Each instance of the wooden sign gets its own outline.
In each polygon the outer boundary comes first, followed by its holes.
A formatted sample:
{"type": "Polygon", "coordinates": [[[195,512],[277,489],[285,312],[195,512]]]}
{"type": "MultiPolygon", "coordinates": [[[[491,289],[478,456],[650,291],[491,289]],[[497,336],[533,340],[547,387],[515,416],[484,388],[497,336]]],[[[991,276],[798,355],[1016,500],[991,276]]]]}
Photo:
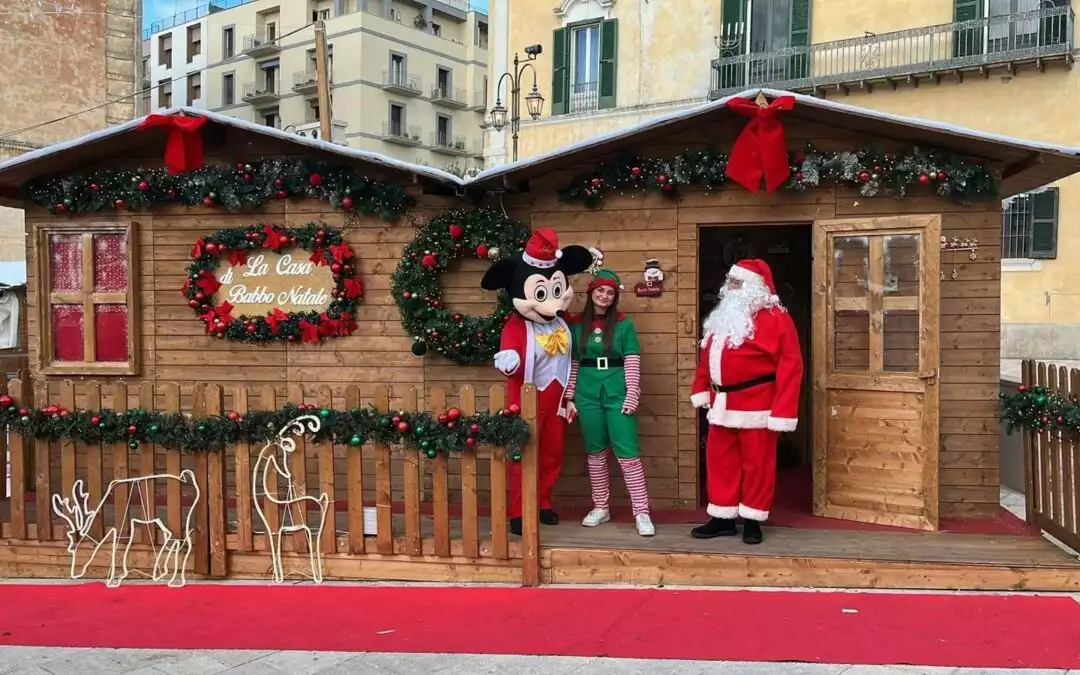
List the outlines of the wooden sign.
{"type": "Polygon", "coordinates": [[[330,266],[314,264],[302,249],[281,253],[266,251],[251,255],[243,265],[233,266],[223,258],[215,274],[221,286],[216,295],[219,300],[232,304],[236,315],[260,316],[268,314],[276,308],[288,313],[324,312],[333,300],[332,291],[336,286],[330,266]]]}

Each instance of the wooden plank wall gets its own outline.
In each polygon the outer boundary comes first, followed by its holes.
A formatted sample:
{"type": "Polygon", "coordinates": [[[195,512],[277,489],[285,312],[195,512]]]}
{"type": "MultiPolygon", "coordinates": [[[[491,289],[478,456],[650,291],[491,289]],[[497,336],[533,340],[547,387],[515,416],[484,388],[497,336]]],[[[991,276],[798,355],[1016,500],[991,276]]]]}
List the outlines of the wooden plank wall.
{"type": "MultiPolygon", "coordinates": [[[[942,282],[942,402],[941,491],[943,516],[988,516],[996,513],[998,495],[997,388],[999,363],[1000,213],[995,204],[962,207],[936,197],[864,198],[853,191],[825,188],[799,193],[752,194],[736,186],[715,191],[684,190],[677,202],[657,195],[612,196],[600,211],[558,202],[555,192],[579,166],[533,181],[527,193],[488,197],[487,204],[538,227],[555,227],[563,243],[601,247],[606,265],[621,274],[627,288],[621,308],[636,322],[644,353],[640,434],[650,493],[655,507],[696,507],[699,491],[697,418],[687,402],[697,351],[699,305],[697,279],[700,227],[724,224],[807,223],[815,220],[911,213],[942,213],[947,236],[978,237],[981,247],[974,263],[957,254],[959,279],[942,282]],[[666,275],[664,296],[641,300],[631,293],[648,257],[657,257],[666,275]]],[[[344,405],[344,387],[356,383],[366,404],[378,383],[391,383],[398,406],[411,385],[426,398],[434,386],[456,399],[461,384],[472,383],[480,393],[503,378],[488,366],[461,367],[437,356],[414,357],[389,292],[390,278],[415,230],[407,220],[388,225],[375,218],[363,218],[346,234],[359,259],[366,294],[355,335],[316,346],[252,347],[209,338],[179,292],[192,241],[218,228],[264,221],[295,225],[319,219],[340,227],[344,222],[342,214],[317,201],[271,203],[261,214],[232,215],[215,210],[164,209],[154,213],[116,216],[135,220],[141,249],[142,363],[140,376],[128,382],[184,382],[185,407],[196,383],[245,384],[271,384],[284,396],[289,384],[302,384],[309,402],[314,402],[319,385],[330,385],[335,406],[344,405]]],[[[711,125],[705,128],[654,134],[637,150],[648,155],[671,155],[689,148],[730,147],[740,126],[711,125]]],[[[467,313],[489,312],[494,297],[478,288],[484,262],[464,259],[442,279],[448,306],[467,313]]],[[[811,141],[817,148],[837,150],[888,144],[836,128],[788,123],[789,146],[811,141]]],[[[576,429],[572,427],[565,470],[556,490],[560,503],[588,503],[588,489],[584,457],[576,429]]],[[[28,328],[32,364],[36,364],[36,291],[32,239],[28,239],[28,328]]],[[[451,207],[469,207],[462,199],[424,195],[414,186],[421,203],[413,215],[419,220],[451,207]]],[[[625,502],[625,491],[613,465],[615,500],[625,502]]],[[[28,228],[53,216],[28,211],[28,228]]],[[[57,400],[60,380],[50,380],[46,399],[57,400]]],[[[943,255],[943,269],[951,271],[952,254],[943,255]]],[[[246,157],[260,150],[245,147],[246,157]]]]}

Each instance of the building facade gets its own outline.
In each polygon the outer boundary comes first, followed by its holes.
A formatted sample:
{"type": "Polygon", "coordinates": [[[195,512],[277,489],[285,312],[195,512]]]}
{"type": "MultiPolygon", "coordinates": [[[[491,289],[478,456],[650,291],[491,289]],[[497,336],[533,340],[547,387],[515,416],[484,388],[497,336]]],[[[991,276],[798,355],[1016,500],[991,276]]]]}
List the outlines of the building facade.
{"type": "MultiPolygon", "coordinates": [[[[526,45],[541,44],[545,53],[534,62],[547,103],[543,118],[523,122],[518,153],[523,158],[646,120],[664,112],[757,86],[811,93],[852,104],[1017,137],[1067,145],[1080,145],[1080,126],[1071,122],[1073,104],[1080,101],[1080,79],[1071,67],[1075,45],[1075,15],[1070,0],[915,0],[866,8],[837,0],[649,0],[551,0],[533,3],[493,0],[491,77],[503,72],[526,45]]],[[[1080,179],[1072,178],[1008,200],[1002,227],[1002,357],[1080,359],[1080,266],[1067,262],[1080,256],[1080,179]]],[[[487,163],[494,165],[508,161],[508,133],[488,130],[487,163]]],[[[997,256],[997,242],[984,242],[985,255],[997,256]]]]}
{"type": "MultiPolygon", "coordinates": [[[[325,21],[330,74],[333,141],[462,174],[483,166],[483,118],[487,72],[488,16],[465,0],[257,0],[219,11],[210,11],[193,22],[151,36],[152,51],[158,51],[158,39],[169,39],[176,69],[178,34],[188,47],[193,27],[201,40],[199,58],[206,62],[198,69],[196,106],[318,138],[319,130],[313,21],[325,21]]],[[[155,109],[188,103],[193,92],[190,73],[181,81],[173,80],[171,100],[154,100],[155,109]],[[186,96],[178,98],[178,84],[186,96]]],[[[151,82],[158,77],[159,70],[152,70],[151,82]]]]}

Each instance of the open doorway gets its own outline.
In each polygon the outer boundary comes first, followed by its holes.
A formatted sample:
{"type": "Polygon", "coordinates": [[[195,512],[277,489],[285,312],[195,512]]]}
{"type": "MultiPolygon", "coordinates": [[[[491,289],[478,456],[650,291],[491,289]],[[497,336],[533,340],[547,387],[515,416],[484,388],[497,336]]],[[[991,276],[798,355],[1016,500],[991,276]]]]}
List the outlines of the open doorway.
{"type": "MultiPolygon", "coordinates": [[[[731,266],[740,260],[751,258],[762,259],[770,266],[781,302],[789,311],[797,328],[805,366],[798,427],[794,432],[782,434],[778,446],[778,472],[776,509],[794,510],[803,515],[810,514],[812,507],[812,448],[810,392],[812,277],[812,233],[810,224],[788,225],[718,226],[703,227],[699,233],[698,277],[699,301],[699,326],[717,303],[717,294],[731,266]]],[[[700,504],[707,504],[705,457],[705,443],[708,427],[704,411],[699,411],[700,504]]]]}

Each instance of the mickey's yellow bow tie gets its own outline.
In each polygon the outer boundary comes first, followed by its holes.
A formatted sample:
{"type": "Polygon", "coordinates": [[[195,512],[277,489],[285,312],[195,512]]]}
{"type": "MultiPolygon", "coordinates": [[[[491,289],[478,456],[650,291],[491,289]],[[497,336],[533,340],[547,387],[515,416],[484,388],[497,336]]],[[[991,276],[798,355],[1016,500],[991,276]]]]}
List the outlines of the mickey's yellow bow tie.
{"type": "Polygon", "coordinates": [[[549,355],[564,354],[568,352],[570,344],[569,335],[568,331],[563,326],[550,333],[546,334],[537,334],[536,339],[541,348],[549,355]]]}

